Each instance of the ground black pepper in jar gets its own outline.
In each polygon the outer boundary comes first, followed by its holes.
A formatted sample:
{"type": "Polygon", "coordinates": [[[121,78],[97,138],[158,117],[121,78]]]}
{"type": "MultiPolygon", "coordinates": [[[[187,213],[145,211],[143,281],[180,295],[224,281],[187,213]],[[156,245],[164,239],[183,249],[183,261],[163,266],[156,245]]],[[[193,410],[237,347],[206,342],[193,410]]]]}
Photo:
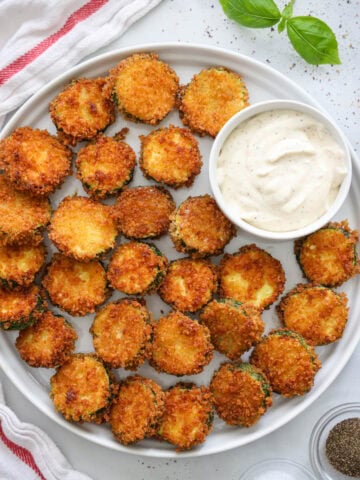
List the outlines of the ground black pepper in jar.
{"type": "Polygon", "coordinates": [[[348,418],[335,425],[330,431],[326,441],[326,456],[333,467],[340,472],[351,477],[360,477],[360,418],[348,418]]]}

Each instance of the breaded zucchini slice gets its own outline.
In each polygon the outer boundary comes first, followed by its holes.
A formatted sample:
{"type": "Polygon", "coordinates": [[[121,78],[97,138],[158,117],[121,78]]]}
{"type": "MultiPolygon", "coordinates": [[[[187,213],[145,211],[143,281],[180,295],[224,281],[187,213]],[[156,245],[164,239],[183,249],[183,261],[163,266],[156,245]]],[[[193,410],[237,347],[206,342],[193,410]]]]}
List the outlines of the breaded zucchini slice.
{"type": "Polygon", "coordinates": [[[77,142],[94,138],[98,133],[102,131],[115,120],[115,107],[111,99],[111,94],[105,87],[107,82],[105,78],[81,78],[70,82],[51,102],[49,108],[51,118],[57,128],[59,137],[64,144],[76,145],[77,142]]]}
{"type": "Polygon", "coordinates": [[[201,172],[202,162],[198,142],[188,129],[170,125],[169,127],[160,129],[153,131],[146,136],[140,136],[141,143],[140,166],[145,176],[156,181],[175,188],[192,186],[195,176],[201,172]]]}
{"type": "Polygon", "coordinates": [[[227,68],[220,66],[204,69],[194,76],[188,85],[181,87],[179,94],[178,105],[180,116],[184,125],[189,127],[193,131],[201,135],[207,134],[213,137],[215,137],[223,125],[236,113],[248,106],[248,91],[242,77],[237,73],[227,68]]]}
{"type": "Polygon", "coordinates": [[[242,246],[236,253],[230,255],[226,254],[222,259],[220,265],[220,293],[221,297],[233,298],[238,301],[251,303],[262,310],[269,307],[283,291],[285,282],[285,273],[280,262],[263,249],[261,249],[254,244],[242,246]]]}
{"type": "Polygon", "coordinates": [[[54,213],[49,228],[49,236],[57,248],[63,253],[79,261],[89,261],[98,257],[114,247],[116,237],[118,232],[114,221],[111,215],[111,211],[110,207],[97,202],[89,198],[77,196],[70,196],[63,199],[54,213]]]}
{"type": "Polygon", "coordinates": [[[170,222],[170,216],[175,208],[175,203],[170,193],[162,187],[156,186],[137,186],[139,187],[129,188],[122,191],[115,204],[112,209],[113,217],[117,224],[122,234],[129,239],[138,239],[155,238],[167,233],[170,222]]]}
{"type": "Polygon", "coordinates": [[[213,375],[210,386],[214,401],[216,411],[219,417],[229,425],[249,427],[258,422],[261,417],[272,404],[272,391],[269,383],[261,370],[247,363],[237,362],[235,363],[223,363],[220,367],[213,375]]]}
{"type": "Polygon", "coordinates": [[[158,124],[175,106],[177,93],[179,86],[179,79],[175,72],[170,66],[159,59],[159,56],[153,53],[136,53],[118,62],[120,63],[110,70],[110,79],[108,82],[108,91],[113,93],[113,98],[120,112],[125,115],[128,120],[138,121],[153,125],[158,124]]]}
{"type": "Polygon", "coordinates": [[[183,258],[171,262],[166,275],[159,289],[159,294],[163,301],[169,304],[176,310],[183,312],[194,312],[200,309],[210,301],[217,290],[218,284],[218,280],[217,267],[208,260],[200,259],[183,258]]]}
{"type": "Polygon", "coordinates": [[[309,345],[326,345],[339,339],[342,335],[347,322],[348,316],[347,297],[345,293],[337,293],[326,287],[314,284],[299,284],[286,294],[276,308],[277,313],[280,319],[286,327],[301,334],[309,345]]]}
{"type": "Polygon", "coordinates": [[[76,161],[77,177],[81,182],[86,192],[91,196],[95,198],[100,199],[119,193],[123,187],[131,181],[136,163],[136,155],[132,148],[126,143],[122,141],[117,141],[116,138],[107,137],[99,134],[93,142],[79,150],[76,161]]]}
{"type": "Polygon", "coordinates": [[[144,295],[153,293],[157,290],[165,275],[168,264],[168,260],[153,244],[136,241],[131,241],[121,245],[114,251],[109,264],[107,273],[107,277],[112,287],[128,295],[144,295]]]}
{"type": "Polygon", "coordinates": [[[27,244],[18,246],[16,245],[11,246],[7,245],[0,245],[0,282],[3,286],[8,288],[27,287],[34,281],[35,276],[41,268],[44,263],[46,254],[46,249],[43,243],[37,245],[27,244]]]}
{"type": "Polygon", "coordinates": [[[191,319],[180,312],[171,312],[166,316],[161,318],[153,324],[153,336],[152,355],[150,363],[157,371],[179,376],[186,375],[193,375],[201,372],[206,365],[209,364],[213,356],[213,347],[210,341],[210,334],[208,328],[202,325],[196,320],[191,319]]]}
{"type": "Polygon", "coordinates": [[[359,262],[355,244],[359,241],[359,234],[357,230],[351,230],[346,220],[341,222],[331,222],[319,230],[305,237],[295,241],[295,254],[302,270],[305,276],[309,281],[331,287],[335,287],[340,285],[352,277],[360,272],[359,262]]]}
{"type": "Polygon", "coordinates": [[[88,354],[80,353],[71,355],[61,366],[57,368],[56,373],[50,378],[50,396],[57,411],[64,416],[65,420],[76,422],[86,422],[101,423],[106,419],[114,389],[113,388],[113,378],[109,370],[105,367],[104,363],[93,354],[88,354]]]}
{"type": "Polygon", "coordinates": [[[321,364],[313,347],[309,346],[301,335],[288,329],[279,329],[272,331],[255,346],[250,358],[250,363],[263,371],[268,379],[273,390],[274,391],[286,397],[291,397],[307,393],[313,386],[315,374],[321,366],[321,364]]]}
{"type": "Polygon", "coordinates": [[[20,331],[15,344],[18,351],[22,359],[32,367],[54,368],[60,365],[66,361],[75,348],[75,342],[77,338],[76,330],[62,317],[54,314],[46,310],[35,324],[28,327],[20,331]]]}
{"type": "Polygon", "coordinates": [[[208,388],[204,386],[199,387],[192,383],[187,383],[179,382],[168,390],[165,397],[165,411],[157,431],[158,436],[162,439],[176,446],[178,451],[189,449],[204,442],[207,436],[212,430],[214,411],[212,396],[208,388]]]}
{"type": "Polygon", "coordinates": [[[15,190],[13,186],[4,175],[0,175],[0,244],[5,245],[39,244],[42,240],[42,232],[50,221],[51,211],[51,206],[48,198],[31,195],[28,193],[15,190]]]}
{"type": "Polygon", "coordinates": [[[118,392],[112,403],[109,418],[112,431],[117,440],[126,445],[140,441],[146,437],[154,435],[159,421],[164,411],[164,401],[165,395],[160,386],[152,380],[139,375],[135,375],[127,378],[121,384],[118,392]]]}
{"type": "Polygon", "coordinates": [[[16,189],[38,195],[48,195],[54,192],[71,172],[72,151],[61,143],[57,138],[45,130],[35,129],[28,127],[18,127],[11,135],[0,142],[0,154],[4,167],[5,174],[12,183],[16,189]]]}
{"type": "Polygon", "coordinates": [[[150,315],[143,302],[135,299],[124,298],[116,302],[108,304],[97,312],[90,329],[93,339],[94,348],[99,357],[108,365],[114,368],[124,368],[128,370],[135,370],[150,356],[152,329],[150,320],[150,315]]]}
{"type": "Polygon", "coordinates": [[[7,330],[21,330],[37,322],[45,308],[45,303],[38,286],[34,284],[29,287],[18,290],[9,290],[0,288],[0,328],[7,330]]]}
{"type": "Polygon", "coordinates": [[[244,352],[248,350],[261,339],[264,329],[264,324],[261,318],[259,309],[248,303],[244,303],[238,302],[232,299],[224,299],[220,300],[214,300],[204,307],[200,315],[200,319],[201,323],[207,326],[211,335],[211,341],[217,351],[222,353],[232,360],[238,359],[244,352]]]}
{"type": "Polygon", "coordinates": [[[234,225],[222,214],[215,201],[211,196],[206,194],[201,196],[187,198],[176,210],[171,216],[170,230],[169,230],[171,238],[177,251],[187,253],[194,257],[203,257],[220,254],[228,242],[237,234],[234,225]]]}
{"type": "Polygon", "coordinates": [[[107,298],[109,294],[107,287],[107,282],[105,269],[99,261],[80,262],[59,253],[55,253],[50,263],[47,267],[47,271],[42,282],[43,287],[46,289],[53,304],[64,310],[74,316],[83,316],[89,313],[93,313],[96,307],[103,303],[107,298]]]}

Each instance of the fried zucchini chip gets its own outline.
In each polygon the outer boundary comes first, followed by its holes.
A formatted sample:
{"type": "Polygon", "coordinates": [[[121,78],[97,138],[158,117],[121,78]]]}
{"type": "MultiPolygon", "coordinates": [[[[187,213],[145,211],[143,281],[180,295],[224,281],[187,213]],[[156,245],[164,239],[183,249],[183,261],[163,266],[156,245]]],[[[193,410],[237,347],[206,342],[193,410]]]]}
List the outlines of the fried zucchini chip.
{"type": "Polygon", "coordinates": [[[46,306],[44,300],[38,287],[34,284],[29,287],[18,290],[7,290],[0,287],[0,328],[7,330],[21,330],[33,324],[38,321],[46,306]]]}
{"type": "Polygon", "coordinates": [[[221,261],[220,266],[220,295],[223,297],[232,298],[238,301],[251,303],[262,310],[269,307],[283,291],[285,282],[285,274],[280,262],[263,249],[261,249],[254,244],[242,246],[236,253],[230,255],[226,254],[221,261]]]}
{"type": "Polygon", "coordinates": [[[326,287],[313,284],[299,284],[286,294],[276,308],[277,314],[286,327],[301,334],[309,345],[315,346],[328,344],[337,340],[342,336],[348,317],[347,297],[345,293],[337,293],[326,287]]]}
{"type": "Polygon", "coordinates": [[[206,365],[209,364],[213,356],[213,347],[210,341],[210,334],[208,328],[202,325],[197,321],[190,318],[179,312],[171,312],[165,317],[163,317],[153,324],[153,335],[152,356],[149,362],[157,371],[179,376],[186,375],[193,375],[201,372],[206,365]]]}
{"type": "Polygon", "coordinates": [[[125,189],[118,198],[116,203],[113,207],[113,217],[117,224],[122,234],[129,239],[138,239],[155,238],[160,236],[166,234],[169,228],[171,214],[175,208],[175,203],[170,193],[162,187],[156,186],[140,186],[132,188],[125,189]]]}
{"type": "Polygon", "coordinates": [[[42,195],[46,196],[54,192],[71,172],[71,167],[72,151],[61,143],[57,138],[45,130],[35,129],[28,127],[18,127],[11,135],[0,142],[0,158],[3,164],[5,173],[16,189],[38,195],[42,195]]]}
{"type": "Polygon", "coordinates": [[[248,99],[249,97],[246,86],[241,76],[228,68],[219,66],[205,69],[194,75],[189,84],[181,88],[179,93],[178,106],[182,123],[193,131],[201,135],[208,135],[215,137],[223,125],[235,114],[249,105],[248,99]]]}
{"type": "Polygon", "coordinates": [[[57,248],[63,253],[79,261],[89,261],[104,254],[109,250],[114,247],[117,234],[117,229],[114,220],[112,219],[110,207],[97,202],[89,198],[77,196],[71,196],[64,198],[55,211],[49,227],[49,236],[57,248]]]}
{"type": "Polygon", "coordinates": [[[158,124],[175,106],[177,93],[179,86],[179,80],[174,70],[168,65],[159,59],[159,56],[153,53],[136,53],[122,60],[119,64],[110,70],[110,81],[108,81],[108,91],[113,94],[113,98],[120,112],[125,115],[128,120],[141,122],[153,125],[158,124]]]}
{"type": "Polygon", "coordinates": [[[97,78],[93,79],[85,78],[80,78],[71,82],[51,102],[49,108],[51,118],[55,125],[58,131],[58,137],[64,144],[75,145],[79,141],[92,139],[100,132],[104,131],[115,119],[115,107],[111,99],[111,94],[105,87],[107,82],[105,78],[97,78]]]}
{"type": "Polygon", "coordinates": [[[220,254],[228,242],[237,234],[234,226],[223,214],[218,207],[215,201],[211,196],[206,194],[202,196],[190,197],[183,202],[175,211],[171,216],[170,230],[169,230],[171,238],[177,251],[191,254],[193,258],[220,254]]]}
{"type": "Polygon", "coordinates": [[[207,436],[212,429],[214,412],[212,396],[208,388],[204,386],[197,387],[195,384],[179,382],[166,392],[165,401],[165,411],[160,423],[157,433],[160,438],[176,446],[178,451],[189,449],[204,442],[207,436]]]}
{"type": "Polygon", "coordinates": [[[198,142],[188,129],[178,127],[171,125],[166,128],[162,128],[152,132],[146,136],[140,136],[141,143],[140,166],[145,176],[156,181],[175,188],[192,186],[195,176],[201,172],[202,162],[198,142]]]}
{"type": "Polygon", "coordinates": [[[357,230],[351,230],[346,220],[341,222],[330,222],[319,230],[305,237],[295,241],[295,254],[302,270],[305,276],[309,281],[331,287],[335,287],[340,285],[352,277],[360,272],[360,268],[356,246],[359,239],[359,234],[357,230]]]}
{"type": "Polygon", "coordinates": [[[58,366],[66,361],[75,348],[75,342],[77,338],[76,330],[62,317],[46,311],[39,319],[36,323],[20,331],[15,344],[18,351],[22,359],[28,364],[33,367],[53,368],[58,366]]]}
{"type": "Polygon", "coordinates": [[[155,434],[158,423],[164,411],[164,401],[165,395],[160,386],[153,380],[137,375],[126,378],[120,385],[119,391],[112,403],[109,418],[112,431],[116,438],[124,445],[132,444],[155,434]]]}
{"type": "Polygon", "coordinates": [[[207,260],[199,259],[184,258],[178,260],[172,261],[165,277],[159,288],[159,294],[163,301],[169,304],[176,310],[183,312],[194,312],[200,309],[210,301],[217,290],[218,282],[217,267],[207,260]]]}
{"type": "Polygon", "coordinates": [[[207,326],[211,335],[211,341],[217,351],[222,353],[232,360],[236,360],[244,353],[260,340],[264,330],[264,324],[261,318],[259,309],[250,304],[238,302],[232,299],[224,299],[220,300],[214,300],[204,307],[200,315],[200,319],[201,323],[207,326]]]}
{"type": "Polygon", "coordinates": [[[250,363],[263,371],[269,381],[273,391],[278,393],[286,397],[290,397],[302,395],[308,392],[313,386],[315,375],[321,366],[321,364],[313,347],[309,346],[301,335],[288,329],[280,329],[272,331],[255,346],[250,358],[250,363]]]}
{"type": "Polygon", "coordinates": [[[4,175],[0,175],[0,244],[5,245],[21,245],[30,243],[35,244],[39,244],[42,240],[42,232],[46,227],[50,220],[51,212],[51,206],[48,198],[30,195],[29,193],[16,191],[4,175]]]}
{"type": "Polygon", "coordinates": [[[79,150],[76,161],[77,177],[81,182],[86,192],[91,196],[98,199],[102,199],[119,193],[123,187],[131,181],[136,163],[136,156],[134,151],[127,143],[102,135],[98,135],[94,142],[90,143],[86,146],[79,150]]]}
{"type": "Polygon", "coordinates": [[[4,287],[8,288],[27,287],[34,281],[35,276],[39,271],[44,263],[46,254],[46,248],[42,243],[38,245],[34,245],[28,244],[19,246],[15,245],[11,246],[7,245],[0,245],[0,283],[4,287]]]}
{"type": "Polygon", "coordinates": [[[108,267],[107,277],[112,287],[128,295],[144,295],[153,293],[157,290],[165,275],[168,264],[167,258],[157,249],[155,245],[137,241],[131,241],[118,247],[113,254],[108,267]]]}
{"type": "Polygon", "coordinates": [[[50,263],[47,267],[47,271],[42,282],[43,287],[46,289],[53,304],[64,310],[74,316],[83,316],[89,313],[93,313],[96,307],[103,303],[107,298],[109,294],[107,287],[107,282],[105,269],[99,261],[80,262],[59,253],[55,253],[50,263]]]}
{"type": "Polygon", "coordinates": [[[125,298],[116,302],[108,304],[98,311],[91,326],[90,331],[93,337],[93,342],[95,350],[99,357],[108,365],[114,368],[124,368],[128,370],[136,370],[150,356],[152,328],[150,321],[150,315],[143,303],[135,299],[125,298]]]}
{"type": "Polygon", "coordinates": [[[50,378],[50,396],[56,409],[66,420],[76,422],[84,422],[101,423],[106,419],[114,390],[113,383],[114,379],[111,373],[105,366],[102,361],[93,354],[86,354],[81,353],[71,355],[61,366],[57,368],[56,373],[50,378]]]}
{"type": "Polygon", "coordinates": [[[210,387],[213,397],[216,411],[219,417],[229,425],[249,427],[258,422],[261,417],[272,404],[272,391],[268,381],[261,370],[247,363],[236,362],[238,363],[223,363],[220,367],[214,374],[211,381],[210,387]]]}

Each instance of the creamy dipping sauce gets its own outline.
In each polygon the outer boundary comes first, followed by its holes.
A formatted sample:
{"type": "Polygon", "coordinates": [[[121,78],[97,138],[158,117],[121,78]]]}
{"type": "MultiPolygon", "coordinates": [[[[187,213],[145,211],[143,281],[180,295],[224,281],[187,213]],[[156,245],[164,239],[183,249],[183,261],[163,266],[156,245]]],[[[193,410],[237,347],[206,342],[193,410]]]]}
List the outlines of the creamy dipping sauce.
{"type": "Polygon", "coordinates": [[[330,134],[325,125],[308,115],[294,110],[272,110],[254,116],[243,123],[233,131],[225,141],[217,161],[216,175],[221,192],[234,217],[238,217],[259,228],[275,232],[285,232],[301,228],[308,225],[324,214],[336,198],[341,184],[347,173],[345,152],[330,134]]]}

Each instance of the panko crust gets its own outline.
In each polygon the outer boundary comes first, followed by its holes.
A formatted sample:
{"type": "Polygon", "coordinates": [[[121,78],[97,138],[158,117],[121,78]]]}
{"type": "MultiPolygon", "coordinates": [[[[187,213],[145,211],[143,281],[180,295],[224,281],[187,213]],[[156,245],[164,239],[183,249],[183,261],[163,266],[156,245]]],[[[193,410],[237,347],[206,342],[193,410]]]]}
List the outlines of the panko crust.
{"type": "Polygon", "coordinates": [[[169,232],[175,248],[177,251],[190,254],[193,258],[199,258],[222,253],[224,248],[236,234],[236,230],[234,226],[223,214],[218,207],[214,199],[209,194],[195,197],[188,197],[172,214],[169,232]]]}
{"type": "Polygon", "coordinates": [[[64,144],[73,145],[80,141],[92,139],[100,132],[101,132],[115,120],[115,107],[111,99],[111,95],[105,87],[107,83],[107,78],[81,78],[71,81],[51,102],[49,108],[50,116],[58,131],[58,137],[64,144]]]}
{"type": "Polygon", "coordinates": [[[308,392],[313,386],[315,375],[321,366],[321,363],[313,347],[309,346],[301,335],[288,329],[273,330],[255,346],[250,358],[250,363],[263,371],[269,381],[273,391],[287,397],[299,396],[308,392]]]}
{"type": "Polygon", "coordinates": [[[181,87],[178,98],[178,106],[181,119],[184,125],[200,135],[208,135],[215,137],[223,125],[235,114],[249,105],[248,101],[249,97],[248,91],[242,77],[237,73],[223,66],[217,66],[202,70],[194,76],[188,85],[181,87]]]}
{"type": "Polygon", "coordinates": [[[75,348],[75,341],[78,339],[76,331],[63,317],[55,315],[51,312],[47,310],[39,319],[35,325],[32,325],[20,331],[15,344],[18,351],[22,359],[29,365],[33,367],[54,368],[60,365],[66,361],[75,348]]]}
{"type": "Polygon", "coordinates": [[[324,345],[337,341],[341,338],[348,319],[348,309],[347,305],[348,301],[346,294],[335,292],[329,288],[315,284],[298,284],[282,298],[276,309],[279,318],[286,327],[301,334],[309,345],[315,346],[324,345]]]}
{"type": "Polygon", "coordinates": [[[56,252],[48,265],[46,273],[43,279],[42,284],[48,293],[52,303],[70,314],[74,316],[83,316],[89,313],[95,312],[95,308],[105,302],[110,293],[107,287],[107,282],[105,269],[99,261],[80,262],[64,255],[56,252]]]}
{"type": "Polygon", "coordinates": [[[27,192],[31,194],[46,196],[54,192],[71,172],[72,151],[61,143],[56,137],[50,134],[47,130],[33,129],[29,127],[20,127],[13,131],[11,135],[0,142],[0,158],[6,175],[16,189],[27,192]]]}
{"type": "Polygon", "coordinates": [[[153,323],[153,335],[152,356],[149,362],[157,371],[179,376],[186,375],[193,375],[201,372],[206,365],[209,364],[213,356],[213,347],[210,341],[210,333],[208,329],[197,321],[190,318],[179,312],[171,312],[165,317],[161,317],[158,321],[153,323]]]}
{"type": "Polygon", "coordinates": [[[151,132],[145,136],[140,136],[141,144],[140,160],[139,163],[144,175],[149,178],[174,188],[189,187],[193,184],[195,177],[200,173],[202,165],[201,155],[197,141],[188,129],[170,125],[169,127],[156,130],[151,132]]]}
{"type": "Polygon", "coordinates": [[[161,284],[158,292],[163,301],[169,304],[175,310],[183,312],[194,312],[200,309],[210,301],[217,290],[218,284],[218,280],[217,267],[208,260],[200,259],[182,258],[184,259],[175,260],[171,262],[165,277],[161,284]]]}
{"type": "Polygon", "coordinates": [[[213,395],[216,412],[223,421],[230,425],[239,426],[250,427],[258,422],[261,417],[272,404],[272,391],[267,379],[261,370],[247,363],[236,362],[238,363],[223,363],[217,371],[213,375],[210,385],[210,389],[213,395]]]}
{"type": "Polygon", "coordinates": [[[116,104],[120,112],[130,121],[137,121],[153,125],[157,125],[175,106],[179,83],[178,77],[174,70],[167,64],[160,60],[158,55],[154,53],[136,53],[118,62],[120,63],[110,70],[110,75],[107,84],[107,92],[111,93],[116,104]]]}
{"type": "Polygon", "coordinates": [[[30,287],[17,290],[9,290],[0,288],[0,328],[7,330],[20,330],[37,322],[45,308],[46,304],[38,286],[33,283],[30,287]]]}
{"type": "Polygon", "coordinates": [[[278,297],[284,291],[285,279],[285,273],[280,262],[267,252],[254,244],[250,244],[241,247],[235,254],[225,254],[220,263],[220,293],[221,297],[232,298],[238,301],[251,303],[262,310],[269,307],[278,297]]]}

